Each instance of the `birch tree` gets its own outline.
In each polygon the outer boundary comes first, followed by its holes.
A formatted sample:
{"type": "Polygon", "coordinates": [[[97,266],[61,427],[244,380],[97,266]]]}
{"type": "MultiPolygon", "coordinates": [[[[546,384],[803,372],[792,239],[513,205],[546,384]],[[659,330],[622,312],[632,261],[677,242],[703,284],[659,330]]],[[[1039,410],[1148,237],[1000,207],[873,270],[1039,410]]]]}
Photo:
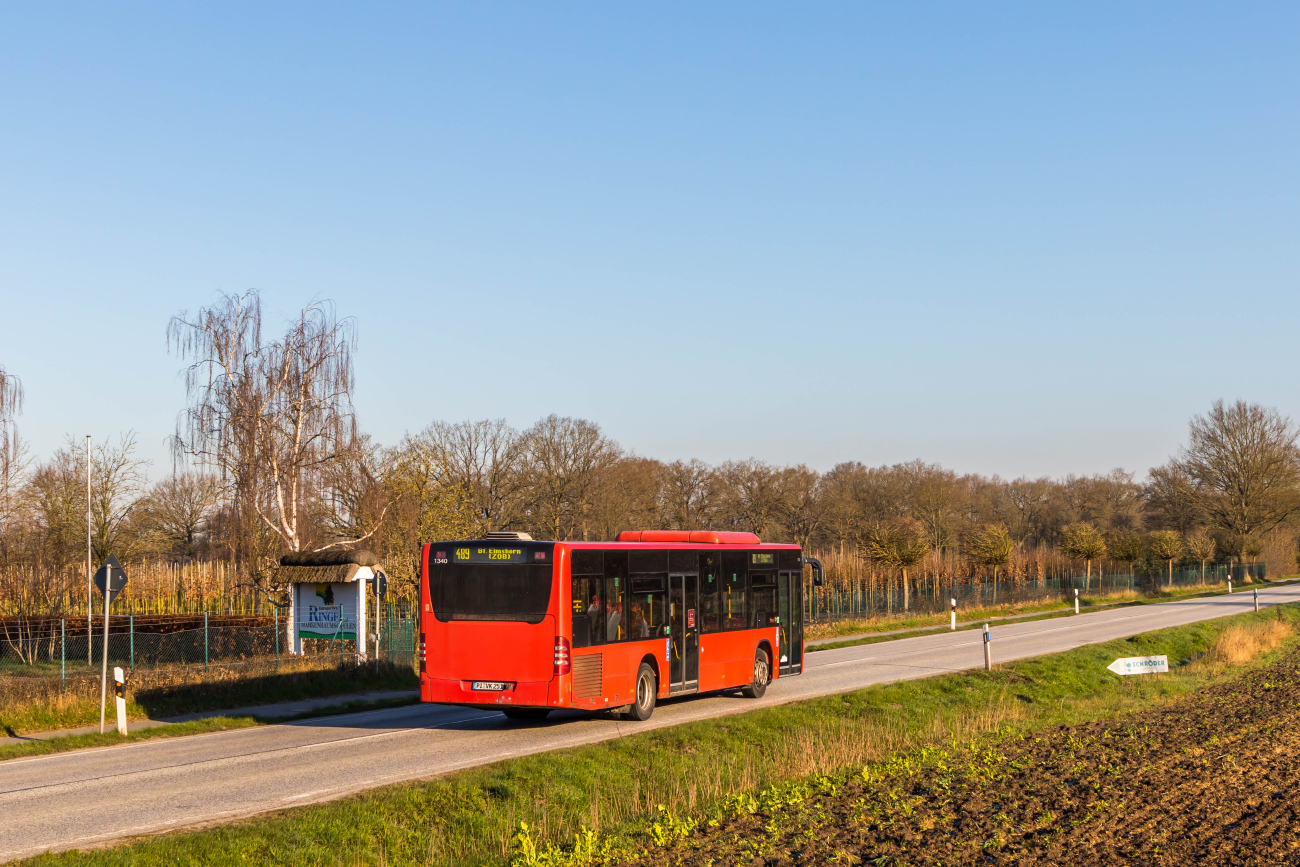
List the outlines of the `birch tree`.
{"type": "MultiPolygon", "coordinates": [[[[319,490],[321,473],[353,440],[355,425],[351,397],[354,388],[353,357],[356,341],[354,319],[338,319],[332,303],[314,302],[303,309],[279,340],[263,341],[261,299],[254,290],[241,295],[223,294],[213,306],[201,309],[192,320],[183,315],[172,318],[168,331],[170,348],[192,363],[185,370],[189,406],[181,415],[174,440],[176,454],[214,468],[229,487],[245,534],[255,540],[254,521],[269,530],[281,548],[295,553],[310,546],[307,517],[308,502],[319,490]]],[[[273,554],[252,543],[244,553],[248,558],[273,554]]],[[[362,540],[344,538],[331,540],[320,549],[362,540]]]]}

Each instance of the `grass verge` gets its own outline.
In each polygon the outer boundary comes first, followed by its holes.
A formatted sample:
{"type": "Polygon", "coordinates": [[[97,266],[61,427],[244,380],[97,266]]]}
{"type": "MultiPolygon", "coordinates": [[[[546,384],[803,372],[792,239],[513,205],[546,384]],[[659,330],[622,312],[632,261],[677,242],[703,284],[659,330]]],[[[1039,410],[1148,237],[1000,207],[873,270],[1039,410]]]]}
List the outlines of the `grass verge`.
{"type": "Polygon", "coordinates": [[[261,724],[253,717],[213,717],[206,719],[174,724],[132,732],[124,736],[113,731],[102,734],[96,733],[73,735],[0,746],[0,761],[89,748],[106,747],[146,740],[184,736],[245,728],[261,724]]]}
{"type": "Polygon", "coordinates": [[[1264,612],[1217,619],[1008,664],[990,673],[976,671],[882,686],[634,735],[609,742],[510,760],[428,781],[390,786],[334,802],[298,808],[204,831],[168,834],[105,850],[42,856],[29,864],[153,865],[228,864],[360,865],[501,864],[565,865],[599,862],[601,849],[612,855],[625,846],[646,846],[673,832],[668,817],[703,815],[734,798],[777,784],[861,768],[928,747],[986,742],[990,737],[1107,717],[1171,701],[1242,668],[1228,664],[1187,664],[1205,658],[1225,631],[1282,617],[1289,626],[1300,620],[1300,611],[1284,605],[1264,612]],[[1167,654],[1173,667],[1170,674],[1122,680],[1104,668],[1117,656],[1167,654]],[[557,841],[576,839],[579,845],[547,849],[557,841]]]}
{"type": "Polygon", "coordinates": [[[16,758],[56,753],[88,748],[103,747],[159,738],[169,738],[250,727],[263,724],[282,723],[331,716],[380,710],[418,703],[418,696],[350,702],[318,708],[296,714],[276,717],[242,716],[235,717],[223,716],[170,724],[132,732],[123,737],[117,733],[70,735],[0,746],[0,761],[16,758]]]}
{"type": "MultiPolygon", "coordinates": [[[[139,669],[127,684],[127,719],[163,718],[188,714],[381,690],[418,688],[418,678],[409,667],[388,665],[374,666],[322,666],[316,660],[287,661],[279,668],[233,667],[227,671],[216,667],[207,673],[185,669],[139,669]]],[[[81,679],[66,692],[61,692],[59,677],[29,677],[7,674],[0,678],[0,729],[11,736],[97,724],[99,718],[100,688],[98,675],[81,679]]]]}

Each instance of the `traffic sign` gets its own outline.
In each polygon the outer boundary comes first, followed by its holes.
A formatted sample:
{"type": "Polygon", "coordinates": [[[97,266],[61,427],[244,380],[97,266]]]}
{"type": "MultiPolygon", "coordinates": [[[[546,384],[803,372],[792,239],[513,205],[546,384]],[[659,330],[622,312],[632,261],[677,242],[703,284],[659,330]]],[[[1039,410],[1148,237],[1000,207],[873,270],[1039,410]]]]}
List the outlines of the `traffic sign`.
{"type": "Polygon", "coordinates": [[[1166,655],[1155,656],[1123,658],[1117,659],[1106,668],[1116,674],[1122,676],[1151,673],[1165,673],[1169,672],[1167,657],[1166,655]]]}
{"type": "Polygon", "coordinates": [[[94,575],[94,583],[101,593],[105,593],[106,587],[114,594],[119,592],[126,586],[128,579],[127,574],[115,556],[110,554],[108,558],[94,575]]]}

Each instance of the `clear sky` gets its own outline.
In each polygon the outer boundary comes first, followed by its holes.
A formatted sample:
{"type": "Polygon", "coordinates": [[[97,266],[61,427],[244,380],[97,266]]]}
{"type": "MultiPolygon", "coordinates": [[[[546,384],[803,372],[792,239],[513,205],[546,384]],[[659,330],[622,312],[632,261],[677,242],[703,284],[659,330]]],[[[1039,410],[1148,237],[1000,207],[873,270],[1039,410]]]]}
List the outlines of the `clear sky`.
{"type": "Polygon", "coordinates": [[[20,429],[41,457],[68,435],[103,437],[134,428],[144,454],[161,464],[185,393],[164,334],[170,316],[211,303],[217,291],[261,290],[272,331],[312,298],[330,298],[359,324],[357,408],[362,425],[385,444],[436,419],[503,417],[522,427],[551,412],[593,419],[624,446],[659,459],[752,457],[825,469],[844,459],[886,464],[918,457],[960,470],[1016,476],[1148,469],[1182,443],[1188,418],[1218,398],[1255,400],[1300,417],[1295,341],[1300,311],[1300,4],[1161,3],[515,4],[7,4],[0,17],[0,364],[22,379],[28,398],[20,429]]]}

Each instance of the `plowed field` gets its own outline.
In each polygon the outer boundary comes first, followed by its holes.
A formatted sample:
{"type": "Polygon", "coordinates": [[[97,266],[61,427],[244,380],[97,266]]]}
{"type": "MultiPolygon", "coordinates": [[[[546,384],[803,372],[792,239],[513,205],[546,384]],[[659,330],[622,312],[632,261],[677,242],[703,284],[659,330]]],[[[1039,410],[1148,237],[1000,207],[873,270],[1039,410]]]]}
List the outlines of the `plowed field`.
{"type": "Polygon", "coordinates": [[[1002,741],[994,747],[930,751],[848,779],[826,780],[735,800],[723,817],[688,831],[677,823],[667,823],[661,836],[679,838],[630,863],[649,865],[800,865],[804,864],[945,865],[1300,865],[1300,652],[1291,652],[1284,660],[1152,710],[1002,741]]]}

